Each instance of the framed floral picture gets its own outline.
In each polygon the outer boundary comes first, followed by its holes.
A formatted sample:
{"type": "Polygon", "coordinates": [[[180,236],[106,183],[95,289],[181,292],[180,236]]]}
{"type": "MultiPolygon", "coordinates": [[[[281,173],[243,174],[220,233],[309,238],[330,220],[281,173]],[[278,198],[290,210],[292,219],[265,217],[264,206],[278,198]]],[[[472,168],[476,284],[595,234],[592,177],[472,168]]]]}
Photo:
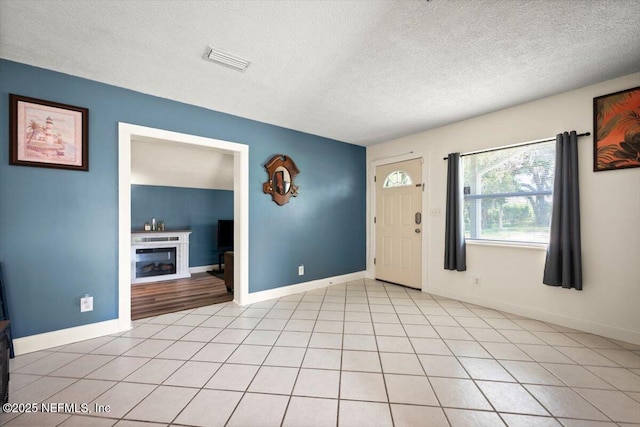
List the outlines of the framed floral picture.
{"type": "Polygon", "coordinates": [[[640,86],[630,89],[594,98],[593,104],[594,118],[594,171],[600,171],[640,167],[640,86]]]}
{"type": "Polygon", "coordinates": [[[84,171],[88,171],[88,109],[64,104],[10,94],[10,165],[44,167],[84,171]]]}

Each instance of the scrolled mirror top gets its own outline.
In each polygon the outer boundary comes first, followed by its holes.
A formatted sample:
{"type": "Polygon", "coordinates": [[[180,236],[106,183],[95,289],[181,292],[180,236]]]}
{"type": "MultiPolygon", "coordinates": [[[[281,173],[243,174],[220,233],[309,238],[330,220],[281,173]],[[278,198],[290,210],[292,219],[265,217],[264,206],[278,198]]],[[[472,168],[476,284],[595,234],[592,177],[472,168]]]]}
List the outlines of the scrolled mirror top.
{"type": "Polygon", "coordinates": [[[279,154],[274,156],[265,164],[265,168],[268,175],[268,180],[263,185],[263,191],[267,194],[271,194],[273,201],[282,206],[288,202],[290,197],[296,197],[298,194],[298,187],[294,183],[294,178],[300,172],[291,158],[285,155],[279,154]]]}

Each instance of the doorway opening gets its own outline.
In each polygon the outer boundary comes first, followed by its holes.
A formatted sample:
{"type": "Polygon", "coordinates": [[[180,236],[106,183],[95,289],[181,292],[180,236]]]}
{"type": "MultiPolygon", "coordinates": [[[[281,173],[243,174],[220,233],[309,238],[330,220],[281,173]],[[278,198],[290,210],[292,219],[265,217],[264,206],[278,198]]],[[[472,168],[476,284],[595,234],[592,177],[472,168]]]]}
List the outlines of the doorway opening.
{"type": "Polygon", "coordinates": [[[118,285],[119,327],[124,330],[130,328],[131,318],[131,229],[131,151],[132,139],[150,139],[213,149],[224,152],[233,156],[234,169],[233,176],[234,248],[236,253],[234,271],[234,301],[241,306],[248,296],[248,236],[249,232],[248,219],[248,179],[249,149],[247,145],[226,141],[124,123],[119,123],[119,195],[119,272],[118,285]]]}
{"type": "Polygon", "coordinates": [[[373,196],[371,205],[373,216],[372,220],[373,262],[374,275],[376,279],[421,290],[424,282],[423,256],[426,252],[423,233],[424,191],[423,176],[424,158],[410,158],[402,161],[373,164],[372,171],[375,177],[372,184],[373,196]]]}

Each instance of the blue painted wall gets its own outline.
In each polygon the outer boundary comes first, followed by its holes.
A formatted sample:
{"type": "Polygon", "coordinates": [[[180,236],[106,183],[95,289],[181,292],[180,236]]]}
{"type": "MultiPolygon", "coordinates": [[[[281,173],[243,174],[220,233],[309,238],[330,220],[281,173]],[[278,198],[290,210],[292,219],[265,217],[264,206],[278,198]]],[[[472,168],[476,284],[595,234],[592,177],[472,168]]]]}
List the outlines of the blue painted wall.
{"type": "Polygon", "coordinates": [[[142,230],[145,222],[150,223],[152,217],[164,221],[167,230],[186,229],[191,229],[189,251],[189,267],[218,264],[217,233],[218,219],[233,219],[234,210],[233,191],[142,185],[131,185],[131,221],[133,230],[142,230]]]}
{"type": "Polygon", "coordinates": [[[241,143],[250,145],[249,156],[249,268],[250,292],[365,270],[365,149],[360,147],[88,80],[0,59],[0,117],[6,124],[9,113],[9,93],[89,108],[89,172],[70,171],[8,165],[8,131],[4,125],[0,134],[0,256],[3,267],[14,336],[19,337],[117,318],[118,304],[117,262],[118,250],[117,156],[118,121],[241,143]],[[291,156],[301,171],[297,178],[301,195],[282,208],[261,192],[266,176],[263,164],[278,152],[291,156]],[[78,299],[86,293],[94,295],[94,312],[80,313],[78,299]],[[297,277],[297,265],[305,264],[305,276],[297,277]]]}

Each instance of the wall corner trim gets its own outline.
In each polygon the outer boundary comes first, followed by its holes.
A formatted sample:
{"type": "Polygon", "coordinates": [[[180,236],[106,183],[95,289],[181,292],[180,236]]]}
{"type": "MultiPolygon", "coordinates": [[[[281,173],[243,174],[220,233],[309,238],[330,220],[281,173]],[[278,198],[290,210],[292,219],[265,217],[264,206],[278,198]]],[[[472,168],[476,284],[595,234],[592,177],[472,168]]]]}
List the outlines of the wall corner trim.
{"type": "Polygon", "coordinates": [[[124,332],[131,329],[131,323],[123,322],[117,319],[105,321],[74,327],[13,339],[14,349],[16,356],[37,351],[69,344],[76,342],[113,334],[124,332]]]}

